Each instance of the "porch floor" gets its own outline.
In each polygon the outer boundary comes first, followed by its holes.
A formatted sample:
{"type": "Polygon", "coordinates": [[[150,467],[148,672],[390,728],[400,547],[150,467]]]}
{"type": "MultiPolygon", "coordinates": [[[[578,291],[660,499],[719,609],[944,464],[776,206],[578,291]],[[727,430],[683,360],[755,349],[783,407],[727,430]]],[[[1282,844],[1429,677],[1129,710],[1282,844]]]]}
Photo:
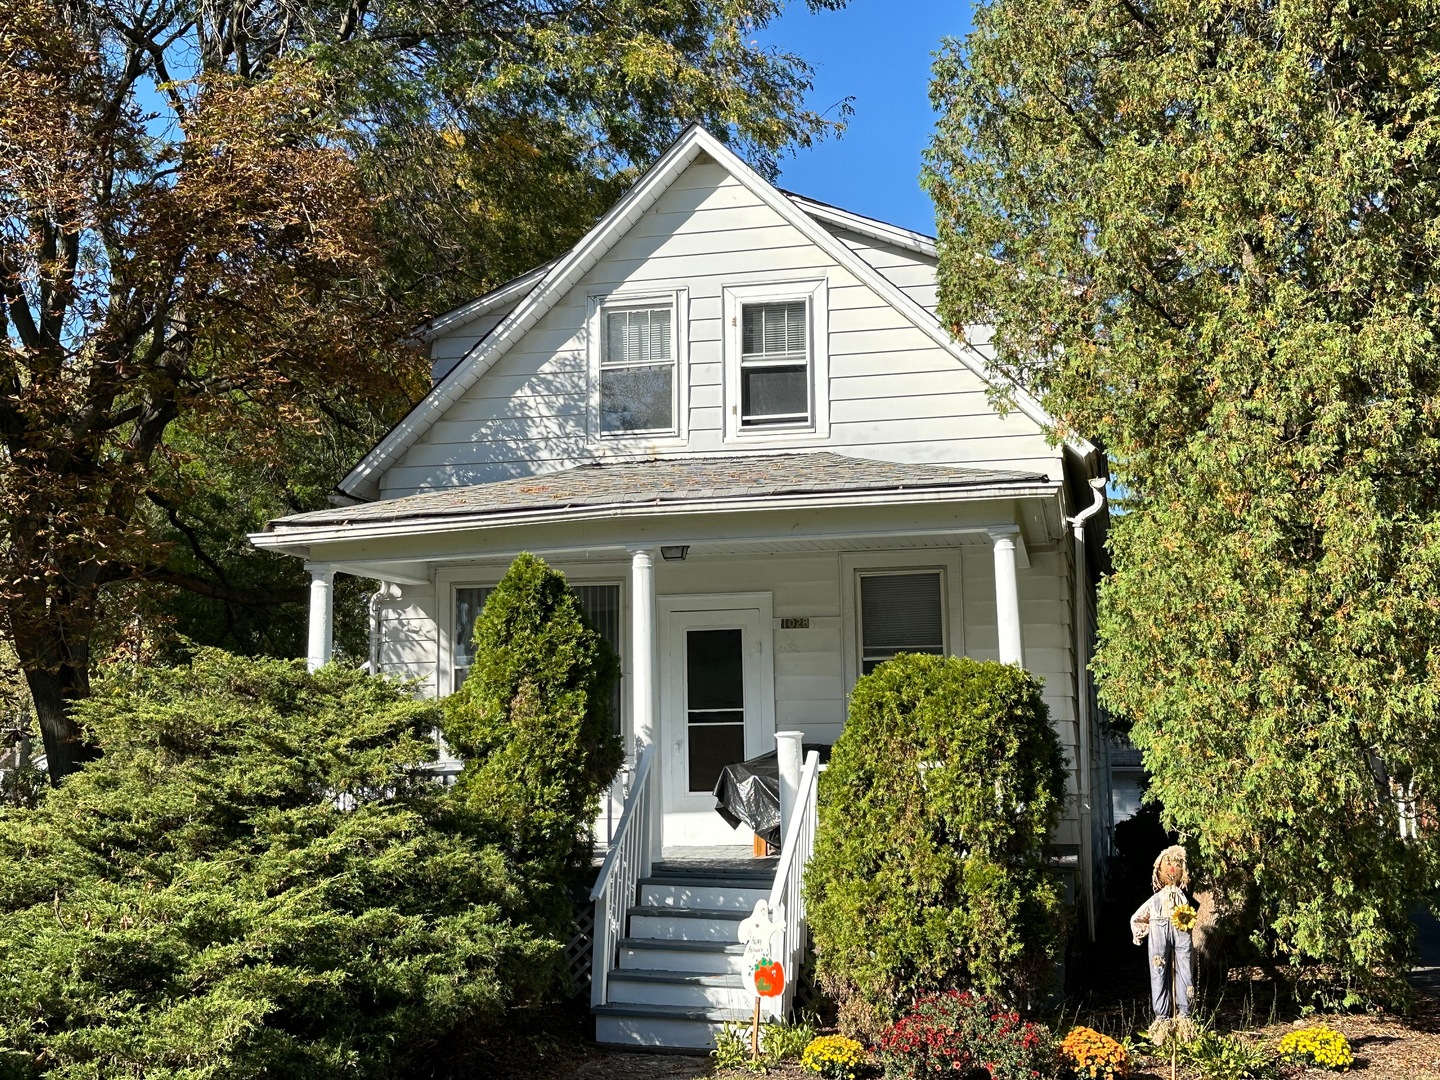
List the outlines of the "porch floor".
{"type": "Polygon", "coordinates": [[[654,873],[704,873],[722,876],[736,874],[773,877],[778,866],[779,856],[756,857],[750,845],[665,846],[661,858],[653,867],[654,873]]]}

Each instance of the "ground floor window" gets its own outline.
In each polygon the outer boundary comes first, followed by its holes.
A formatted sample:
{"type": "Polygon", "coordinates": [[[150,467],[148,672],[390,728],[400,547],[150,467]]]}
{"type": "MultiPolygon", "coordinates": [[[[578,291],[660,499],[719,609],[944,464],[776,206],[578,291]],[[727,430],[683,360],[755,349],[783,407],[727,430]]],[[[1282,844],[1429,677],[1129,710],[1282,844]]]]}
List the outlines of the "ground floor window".
{"type": "Polygon", "coordinates": [[[902,652],[924,653],[942,655],[946,652],[944,628],[943,573],[937,569],[906,571],[863,572],[859,576],[859,612],[861,648],[861,674],[869,674],[882,662],[902,652]]]}
{"type": "MultiPolygon", "coordinates": [[[[454,622],[451,635],[452,649],[452,692],[461,686],[475,661],[473,638],[475,623],[483,610],[485,602],[494,589],[493,585],[476,586],[468,585],[454,588],[454,622]]],[[[592,625],[619,655],[622,651],[622,588],[619,583],[573,584],[571,588],[592,625]]],[[[618,679],[612,691],[611,710],[612,726],[617,733],[621,731],[621,687],[618,679]]]]}

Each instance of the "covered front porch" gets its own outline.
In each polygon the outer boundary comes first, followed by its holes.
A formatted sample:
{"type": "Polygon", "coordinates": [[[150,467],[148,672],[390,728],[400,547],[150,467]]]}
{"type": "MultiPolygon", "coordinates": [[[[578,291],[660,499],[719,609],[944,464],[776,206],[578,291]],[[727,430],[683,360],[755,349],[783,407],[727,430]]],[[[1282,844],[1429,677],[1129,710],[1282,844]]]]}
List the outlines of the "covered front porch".
{"type": "MultiPolygon", "coordinates": [[[[766,456],[757,460],[697,459],[609,464],[283,519],[256,542],[305,557],[311,574],[310,664],[331,659],[333,579],[340,571],[380,580],[374,655],[377,670],[414,678],[426,694],[448,695],[464,680],[474,617],[517,553],[531,551],[565,573],[591,619],[621,655],[622,679],[615,712],[627,751],[626,769],[595,829],[605,858],[596,886],[594,1005],[610,1042],[706,1046],[712,1026],[739,1007],[734,930],[759,898],[784,911],[786,948],[797,964],[805,937],[801,879],[813,843],[818,757],[800,755],[802,744],[832,744],[843,730],[849,693],[858,678],[897,651],[936,652],[1021,664],[1044,678],[1053,721],[1077,763],[1084,753],[1076,689],[1072,577],[1063,487],[1043,477],[808,454],[766,456]],[[749,830],[733,830],[716,812],[712,790],[720,768],[780,747],[783,846],[774,860],[751,859],[749,830]]],[[[1055,840],[1086,859],[1079,800],[1055,840]]]]}

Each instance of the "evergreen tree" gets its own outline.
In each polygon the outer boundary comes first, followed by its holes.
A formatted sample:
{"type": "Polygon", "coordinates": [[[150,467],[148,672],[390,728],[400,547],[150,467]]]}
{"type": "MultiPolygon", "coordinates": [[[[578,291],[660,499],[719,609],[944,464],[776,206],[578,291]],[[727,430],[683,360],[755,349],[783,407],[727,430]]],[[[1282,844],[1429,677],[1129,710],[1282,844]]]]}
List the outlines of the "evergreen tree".
{"type": "Polygon", "coordinates": [[[995,366],[1039,395],[1064,427],[1105,445],[1124,501],[1110,534],[1116,572],[1102,590],[1096,667],[1105,704],[1131,721],[1167,825],[1187,835],[1258,944],[1297,966],[1321,960],[1343,974],[1346,1001],[1400,995],[1411,939],[1407,910],[1437,880],[1435,812],[1440,755],[1440,238],[1440,6],[1430,0],[1318,3],[1302,0],[995,0],[978,8],[972,36],[947,45],[936,64],[932,98],[943,114],[925,172],[940,218],[942,316],[959,338],[992,323],[995,366]],[[1401,839],[1411,820],[1396,796],[1421,800],[1420,837],[1401,839]]]}

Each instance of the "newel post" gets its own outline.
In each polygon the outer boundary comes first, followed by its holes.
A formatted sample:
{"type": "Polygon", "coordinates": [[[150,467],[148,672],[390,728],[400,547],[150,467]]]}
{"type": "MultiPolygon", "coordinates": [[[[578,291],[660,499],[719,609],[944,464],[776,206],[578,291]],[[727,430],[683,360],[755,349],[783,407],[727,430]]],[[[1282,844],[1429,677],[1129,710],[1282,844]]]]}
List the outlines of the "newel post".
{"type": "Polygon", "coordinates": [[[803,731],[784,731],[775,733],[777,749],[779,782],[781,845],[785,843],[797,801],[802,769],[803,741],[803,731]]]}

